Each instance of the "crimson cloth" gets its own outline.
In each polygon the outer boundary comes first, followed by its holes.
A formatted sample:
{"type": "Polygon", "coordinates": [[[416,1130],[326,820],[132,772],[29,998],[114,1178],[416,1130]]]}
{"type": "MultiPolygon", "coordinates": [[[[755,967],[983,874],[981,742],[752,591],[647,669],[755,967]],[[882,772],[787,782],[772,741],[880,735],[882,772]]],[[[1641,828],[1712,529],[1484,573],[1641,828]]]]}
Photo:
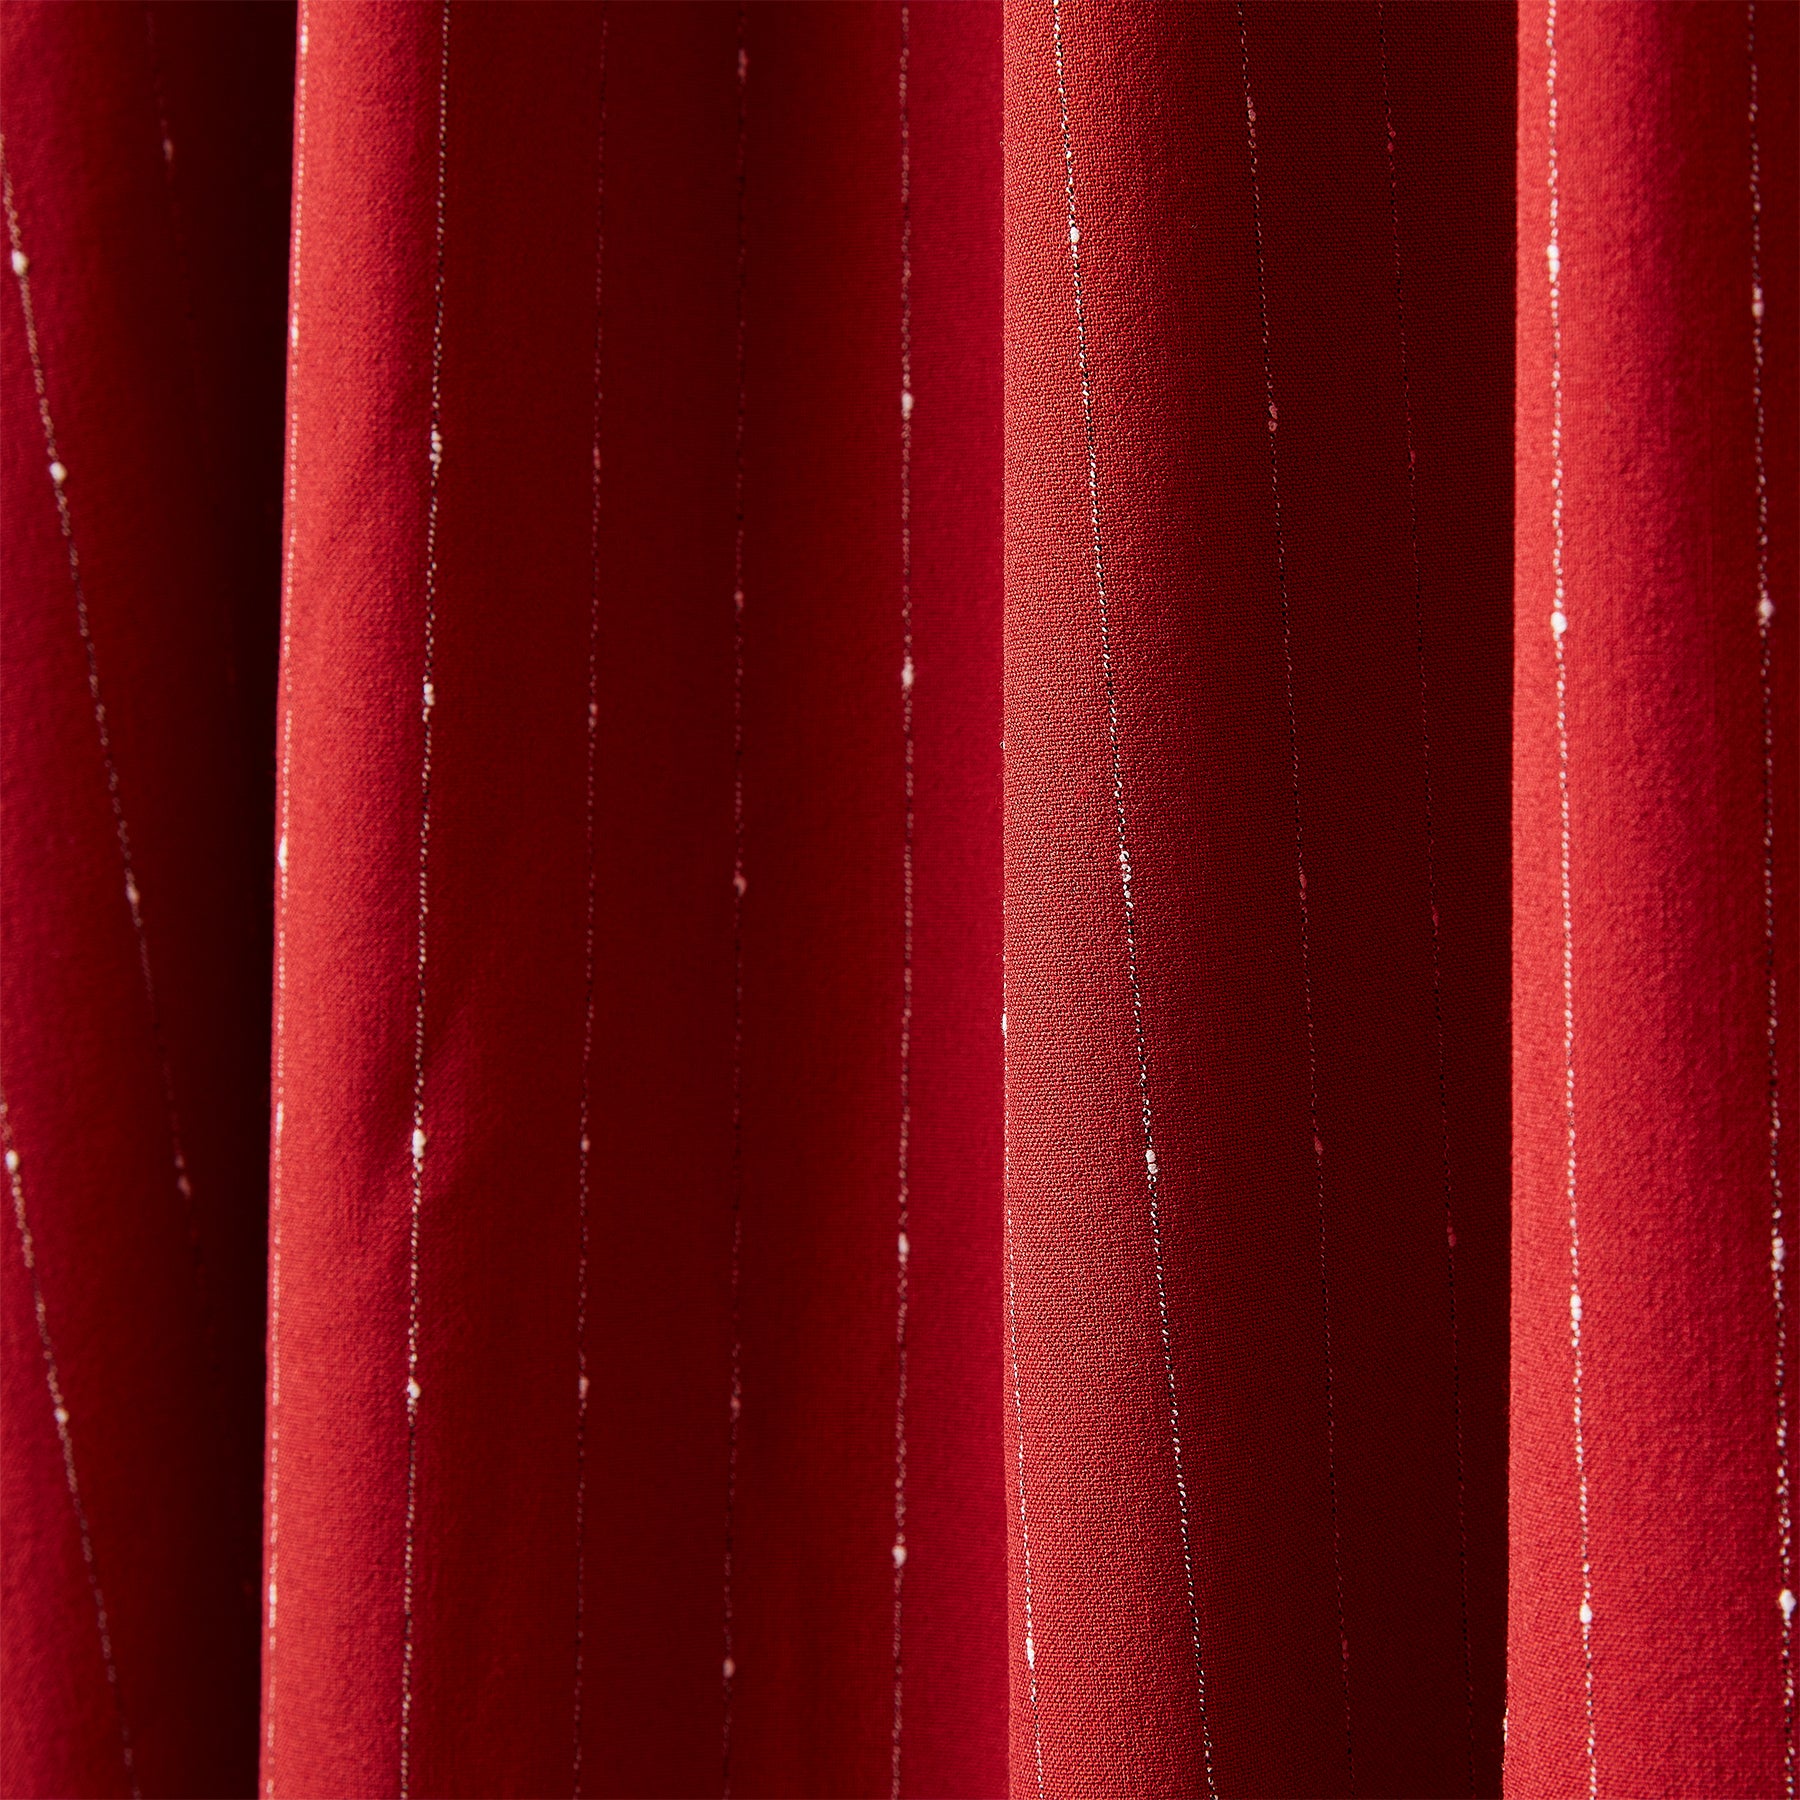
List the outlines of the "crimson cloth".
{"type": "Polygon", "coordinates": [[[0,12],[0,164],[12,279],[0,313],[0,1113],[10,1218],[0,1281],[0,1791],[10,1794],[1492,1794],[1795,1791],[1794,1126],[1800,1099],[1796,7],[1650,4],[470,5],[469,0],[13,5],[0,12]]]}

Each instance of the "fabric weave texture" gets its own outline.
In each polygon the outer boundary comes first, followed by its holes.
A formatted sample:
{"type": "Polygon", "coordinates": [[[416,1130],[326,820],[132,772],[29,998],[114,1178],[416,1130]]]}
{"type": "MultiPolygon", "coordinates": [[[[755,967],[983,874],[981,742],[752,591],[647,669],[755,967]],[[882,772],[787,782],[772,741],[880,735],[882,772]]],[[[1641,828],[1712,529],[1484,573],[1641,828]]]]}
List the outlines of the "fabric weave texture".
{"type": "Polygon", "coordinates": [[[8,1795],[1793,1795],[1797,1787],[1794,1208],[1800,1200],[1800,684],[1796,681],[1800,14],[1794,5],[1556,0],[631,4],[388,0],[10,4],[0,10],[0,412],[0,1791],[8,1795]]]}

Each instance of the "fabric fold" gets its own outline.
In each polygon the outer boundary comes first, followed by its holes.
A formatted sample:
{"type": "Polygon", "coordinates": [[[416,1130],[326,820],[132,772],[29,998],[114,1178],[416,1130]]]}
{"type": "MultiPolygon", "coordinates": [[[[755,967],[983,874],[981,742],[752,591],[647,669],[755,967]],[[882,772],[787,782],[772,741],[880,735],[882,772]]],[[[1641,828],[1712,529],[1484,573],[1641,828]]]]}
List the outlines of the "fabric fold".
{"type": "Polygon", "coordinates": [[[0,173],[9,263],[0,334],[0,1016],[0,1791],[10,1794],[1444,1795],[1795,1791],[1793,1214],[1800,1056],[1800,735],[1796,714],[1797,17],[1793,5],[1266,0],[611,6],[437,0],[75,6],[0,9],[0,173]]]}

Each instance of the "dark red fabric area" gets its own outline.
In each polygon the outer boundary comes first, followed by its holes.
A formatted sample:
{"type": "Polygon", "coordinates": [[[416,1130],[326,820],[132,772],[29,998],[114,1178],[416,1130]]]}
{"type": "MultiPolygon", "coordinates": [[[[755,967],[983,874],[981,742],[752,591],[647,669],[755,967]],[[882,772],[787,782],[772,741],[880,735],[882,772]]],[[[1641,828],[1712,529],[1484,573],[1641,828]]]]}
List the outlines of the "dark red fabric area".
{"type": "Polygon", "coordinates": [[[13,5],[0,10],[0,1164],[0,1792],[10,1795],[1423,1795],[1787,1794],[1800,1789],[1795,1120],[1800,1108],[1800,684],[1796,684],[1800,19],[1792,2],[1087,0],[629,5],[449,0],[13,5]]]}
{"type": "Polygon", "coordinates": [[[903,938],[899,21],[894,9],[755,10],[746,21],[740,201],[738,23],[727,9],[506,9],[331,8],[304,19],[295,256],[294,449],[278,1001],[268,1556],[267,1780],[276,1791],[677,1792],[770,1792],[874,1790],[888,1782],[897,1732],[909,1789],[992,1793],[1003,1783],[999,1288],[999,1098],[998,15],[973,8],[920,13],[911,41],[915,844],[903,1699],[895,1713],[896,1266],[903,938]],[[583,1333],[581,1132],[586,990],[588,651],[595,619],[594,947],[583,1333]],[[734,607],[738,406],[742,405],[742,904],[734,916],[734,607]],[[421,832],[427,606],[432,607],[429,833],[421,832]],[[423,1140],[414,1246],[412,1100],[422,1042],[423,1140]],[[742,1378],[734,1478],[729,1427],[734,1328],[742,1378]],[[433,327],[442,463],[432,521],[433,327]],[[740,1026],[741,1150],[734,1153],[734,1034],[740,1026]],[[739,229],[744,246],[742,395],[737,364],[739,229]],[[417,1407],[408,1409],[408,1328],[417,1330],[417,1407]]]}
{"type": "Polygon", "coordinates": [[[908,1419],[903,1716],[894,1718],[895,1208],[900,1043],[904,744],[901,732],[898,18],[893,9],[755,8],[747,15],[745,705],[743,1416],[735,1609],[741,1618],[731,1772],[734,1792],[876,1791],[887,1782],[900,1729],[902,1784],[921,1792],[994,1792],[1003,1781],[999,1279],[1000,1043],[999,790],[999,11],[925,7],[912,14],[912,572],[915,781],[908,1419]]]}
{"type": "Polygon", "coordinates": [[[9,258],[0,316],[4,629],[0,677],[0,1082],[8,1181],[0,1403],[0,1788],[16,1794],[238,1793],[253,1781],[267,1023],[266,765],[274,641],[281,309],[293,10],[276,6],[230,12],[160,4],[117,8],[8,7],[0,23],[9,258]]]}
{"type": "Polygon", "coordinates": [[[1502,1699],[1506,1277],[1507,784],[1512,31],[1504,10],[1390,8],[1384,20],[1406,321],[1398,314],[1381,15],[1352,7],[1214,9],[1135,14],[1018,5],[1009,11],[1007,77],[1008,395],[1007,852],[1010,1175],[1019,1453],[1011,1511],[1015,1649],[1011,1772],[1014,1792],[1493,1792],[1502,1699]],[[1408,404],[1417,463],[1417,561],[1408,470],[1408,404]]]}
{"type": "Polygon", "coordinates": [[[1755,369],[1749,30],[1739,7],[1561,8],[1554,22],[1535,4],[1520,15],[1515,1041],[1515,1244],[1509,1787],[1522,1795],[1649,1791],[1670,1779],[1718,1795],[1779,1793],[1793,1782],[1792,1640],[1778,1597],[1795,1586],[1777,1419],[1794,1428],[1791,1275],[1775,1287],[1775,1239],[1792,1246],[1796,1166],[1791,1122],[1776,1135],[1780,1188],[1771,1185],[1771,1130],[1796,1093],[1795,596],[1796,15],[1791,7],[1755,8],[1764,362],[1755,369]],[[1558,731],[1554,360],[1549,274],[1551,41],[1558,115],[1562,554],[1566,698],[1558,731]],[[1767,670],[1758,615],[1757,388],[1769,505],[1767,670]],[[1559,776],[1567,768],[1566,877],[1559,776]],[[1579,1295],[1579,1389],[1570,1311],[1579,1295]]]}

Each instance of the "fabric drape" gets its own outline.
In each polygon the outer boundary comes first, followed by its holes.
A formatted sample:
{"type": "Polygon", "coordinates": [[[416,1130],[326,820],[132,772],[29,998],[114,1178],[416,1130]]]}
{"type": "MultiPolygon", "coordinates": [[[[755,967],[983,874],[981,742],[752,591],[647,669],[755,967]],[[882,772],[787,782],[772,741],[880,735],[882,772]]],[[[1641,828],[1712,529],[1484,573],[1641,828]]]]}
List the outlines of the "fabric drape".
{"type": "Polygon", "coordinates": [[[1687,9],[1522,11],[1520,24],[1517,609],[1514,673],[1514,1208],[1509,1778],[1521,1794],[1648,1790],[1678,1767],[1695,1792],[1782,1793],[1794,1786],[1791,1301],[1786,1265],[1793,1197],[1796,726],[1792,604],[1795,422],[1795,300],[1795,9],[1758,7],[1748,18],[1687,9]]]}
{"type": "Polygon", "coordinates": [[[1505,1603],[1506,1105],[1513,33],[1506,13],[1389,14],[1362,8],[1273,17],[1227,7],[1131,16],[1018,8],[1008,15],[1007,1009],[1011,1243],[1020,1437],[1012,1612],[1032,1614],[1035,1663],[1014,1670],[1014,1784],[1059,1792],[1450,1792],[1497,1785],[1505,1603]]]}
{"type": "Polygon", "coordinates": [[[0,1786],[7,1794],[1612,1794],[1791,1794],[1796,1779],[1792,1228],[1800,954],[1795,638],[1797,13],[1791,3],[495,5],[466,1],[10,6],[0,12],[0,159],[11,275],[0,313],[0,1112],[10,1215],[0,1281],[0,1786]]]}

